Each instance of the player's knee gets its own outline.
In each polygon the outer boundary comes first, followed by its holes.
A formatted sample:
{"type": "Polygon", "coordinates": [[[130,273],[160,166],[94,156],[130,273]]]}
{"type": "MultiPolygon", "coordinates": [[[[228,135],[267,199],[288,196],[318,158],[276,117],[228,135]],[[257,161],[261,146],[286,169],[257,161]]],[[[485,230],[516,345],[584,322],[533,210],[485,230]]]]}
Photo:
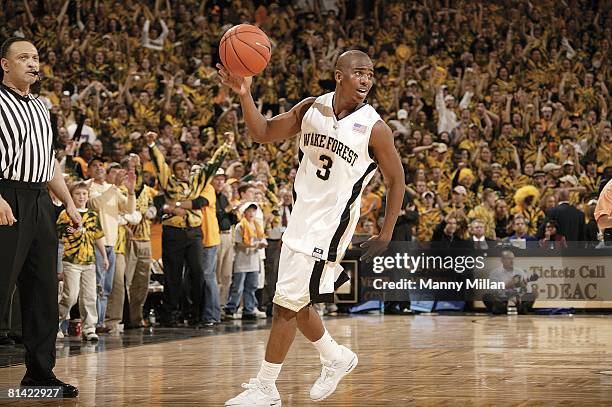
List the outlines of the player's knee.
{"type": "Polygon", "coordinates": [[[279,304],[274,304],[273,317],[276,319],[280,319],[288,321],[289,320],[295,318],[297,314],[296,312],[278,305],[279,304]]]}
{"type": "Polygon", "coordinates": [[[311,317],[311,311],[312,305],[308,305],[297,312],[297,317],[298,321],[308,321],[311,317]]]}

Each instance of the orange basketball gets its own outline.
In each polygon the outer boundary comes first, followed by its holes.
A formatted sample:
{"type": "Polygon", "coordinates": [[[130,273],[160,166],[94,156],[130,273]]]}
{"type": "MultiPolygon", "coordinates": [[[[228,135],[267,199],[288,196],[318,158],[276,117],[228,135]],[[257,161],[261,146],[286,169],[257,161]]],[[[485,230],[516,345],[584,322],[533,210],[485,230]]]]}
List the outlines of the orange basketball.
{"type": "Polygon", "coordinates": [[[219,47],[220,58],[225,68],[233,74],[244,77],[253,76],[264,70],[268,63],[271,55],[271,44],[269,39],[265,33],[257,27],[247,24],[241,24],[231,28],[223,35],[219,47]]]}

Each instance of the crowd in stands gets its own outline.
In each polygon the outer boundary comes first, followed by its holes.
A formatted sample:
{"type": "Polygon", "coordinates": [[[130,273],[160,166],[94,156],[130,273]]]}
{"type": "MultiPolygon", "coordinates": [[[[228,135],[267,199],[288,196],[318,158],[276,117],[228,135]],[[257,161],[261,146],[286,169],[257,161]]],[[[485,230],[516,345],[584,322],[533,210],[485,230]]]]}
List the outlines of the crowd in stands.
{"type": "MultiPolygon", "coordinates": [[[[534,1],[376,0],[220,1],[6,0],[0,12],[0,37],[18,35],[33,39],[41,56],[40,93],[52,113],[57,130],[57,153],[72,184],[83,181],[90,185],[90,201],[112,187],[117,199],[109,222],[101,215],[109,261],[128,251],[124,273],[116,273],[114,283],[98,275],[99,297],[112,296],[113,289],[124,290],[123,276],[138,274],[147,279],[152,250],[130,243],[154,240],[157,224],[173,227],[202,227],[201,263],[188,247],[172,256],[180,266],[164,264],[164,268],[189,266],[195,286],[218,287],[220,297],[190,295],[207,322],[219,320],[219,309],[228,303],[227,315],[235,315],[242,291],[249,316],[256,315],[252,292],[266,283],[262,303],[270,304],[279,241],[291,207],[291,190],[297,164],[296,138],[277,144],[258,145],[250,139],[235,96],[221,85],[216,68],[218,42],[227,28],[240,23],[258,24],[269,36],[274,46],[267,70],[254,78],[252,93],[262,113],[268,117],[287,111],[304,97],[334,90],[333,68],[339,55],[347,49],[362,49],[375,61],[375,83],[367,99],[391,126],[406,175],[406,194],[395,237],[399,240],[536,240],[545,248],[548,241],[598,240],[592,213],[601,182],[612,177],[612,132],[609,119],[610,50],[612,14],[605,1],[534,1]],[[579,234],[555,216],[561,204],[577,208],[579,234]],[[233,256],[246,264],[240,279],[232,276],[233,256]],[[257,263],[239,250],[268,254],[257,263]],[[261,266],[260,282],[251,274],[256,264],[261,266]],[[130,257],[131,248],[142,263],[130,257]]],[[[358,234],[376,234],[384,211],[384,182],[378,173],[364,192],[358,234]]],[[[177,274],[165,283],[173,308],[167,317],[172,324],[179,316],[181,279],[177,274]]],[[[169,253],[168,238],[164,229],[161,245],[169,253]]],[[[139,325],[143,313],[135,310],[134,325],[139,325]]],[[[97,270],[104,266],[100,249],[97,270]]],[[[138,308],[145,300],[136,292],[138,308]]]]}

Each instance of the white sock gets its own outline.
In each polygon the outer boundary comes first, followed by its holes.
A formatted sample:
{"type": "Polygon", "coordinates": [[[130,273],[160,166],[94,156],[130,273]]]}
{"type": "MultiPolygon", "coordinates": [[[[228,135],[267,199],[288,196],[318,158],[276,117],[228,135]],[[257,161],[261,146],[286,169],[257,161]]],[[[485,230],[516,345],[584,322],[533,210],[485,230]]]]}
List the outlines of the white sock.
{"type": "Polygon", "coordinates": [[[340,358],[341,354],[341,349],[337,342],[332,338],[326,329],[324,333],[320,339],[315,342],[312,342],[315,347],[319,352],[322,359],[329,361],[334,361],[340,358]]]}
{"type": "Polygon", "coordinates": [[[282,363],[280,364],[270,363],[263,359],[259,373],[257,374],[257,378],[265,385],[270,387],[274,387],[282,367],[282,363]]]}

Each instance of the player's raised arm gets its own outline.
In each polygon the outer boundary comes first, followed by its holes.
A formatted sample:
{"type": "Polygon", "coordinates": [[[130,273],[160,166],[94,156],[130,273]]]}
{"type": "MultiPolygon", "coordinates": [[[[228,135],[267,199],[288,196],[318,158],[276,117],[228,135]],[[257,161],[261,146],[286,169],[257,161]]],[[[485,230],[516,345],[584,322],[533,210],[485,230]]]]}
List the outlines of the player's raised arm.
{"type": "Polygon", "coordinates": [[[396,222],[400,212],[405,190],[404,173],[400,158],[395,147],[392,132],[388,125],[381,120],[374,125],[370,138],[370,146],[383,176],[386,188],[387,200],[383,225],[380,233],[361,245],[367,249],[361,259],[368,261],[373,257],[379,254],[386,249],[388,242],[391,240],[396,222]]]}
{"type": "Polygon", "coordinates": [[[216,64],[222,79],[222,83],[230,88],[238,94],[245,122],[249,130],[249,134],[253,140],[259,143],[265,143],[283,140],[292,137],[300,131],[302,119],[304,115],[315,99],[314,97],[307,98],[296,105],[289,111],[276,116],[270,119],[266,119],[258,110],[252,96],[250,88],[252,81],[252,77],[243,77],[229,73],[221,64],[216,64]]]}

